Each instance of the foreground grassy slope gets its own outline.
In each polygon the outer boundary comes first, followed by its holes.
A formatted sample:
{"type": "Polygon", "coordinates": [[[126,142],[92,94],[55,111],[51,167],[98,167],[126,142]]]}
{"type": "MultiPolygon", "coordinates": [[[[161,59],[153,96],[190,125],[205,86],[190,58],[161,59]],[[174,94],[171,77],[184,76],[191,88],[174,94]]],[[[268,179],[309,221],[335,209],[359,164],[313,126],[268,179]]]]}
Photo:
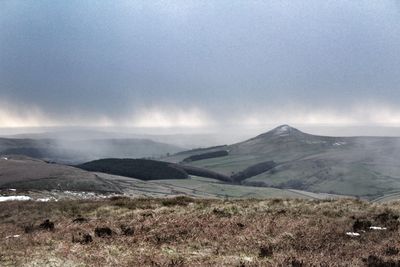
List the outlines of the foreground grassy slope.
{"type": "Polygon", "coordinates": [[[287,200],[245,200],[241,201],[195,200],[187,198],[163,199],[137,199],[116,198],[96,201],[66,201],[42,203],[32,202],[23,203],[17,202],[0,203],[0,266],[7,266],[398,266],[400,262],[399,249],[399,223],[400,203],[393,203],[389,205],[375,204],[352,200],[325,201],[287,200]],[[48,230],[38,227],[46,218],[54,223],[54,230],[48,230]],[[369,224],[388,228],[386,230],[374,231],[364,227],[369,224]],[[357,231],[362,234],[358,237],[350,237],[345,234],[349,231],[357,231]],[[98,238],[95,232],[104,236],[98,238]],[[100,231],[95,228],[106,228],[100,231]]]}

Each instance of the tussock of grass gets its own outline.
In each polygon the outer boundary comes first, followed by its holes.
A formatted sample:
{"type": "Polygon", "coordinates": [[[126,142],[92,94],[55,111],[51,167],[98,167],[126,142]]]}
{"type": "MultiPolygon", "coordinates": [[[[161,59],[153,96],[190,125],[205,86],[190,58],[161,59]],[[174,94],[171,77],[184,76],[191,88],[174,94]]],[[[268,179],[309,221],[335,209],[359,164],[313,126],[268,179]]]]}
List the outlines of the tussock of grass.
{"type": "Polygon", "coordinates": [[[233,201],[192,199],[185,197],[163,199],[141,198],[140,199],[114,198],[103,200],[64,201],[43,203],[29,202],[14,202],[0,203],[0,266],[202,266],[321,266],[361,266],[377,264],[398,264],[400,246],[398,242],[400,235],[397,227],[400,211],[400,203],[394,203],[390,205],[376,204],[354,200],[320,201],[296,200],[237,200],[233,201]],[[346,231],[352,231],[356,221],[370,221],[373,225],[389,227],[384,231],[365,231],[357,239],[345,235],[346,231]],[[50,231],[38,228],[46,219],[54,223],[54,229],[50,231]],[[24,232],[28,226],[35,230],[24,232]],[[85,218],[77,223],[76,218],[85,218]]]}

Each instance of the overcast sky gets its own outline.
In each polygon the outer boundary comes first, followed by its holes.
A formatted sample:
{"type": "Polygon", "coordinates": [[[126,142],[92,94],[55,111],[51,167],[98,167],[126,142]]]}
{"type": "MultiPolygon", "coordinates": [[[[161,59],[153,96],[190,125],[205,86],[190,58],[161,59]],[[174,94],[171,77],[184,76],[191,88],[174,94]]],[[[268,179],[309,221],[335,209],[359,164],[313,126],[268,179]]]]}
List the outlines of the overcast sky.
{"type": "Polygon", "coordinates": [[[372,125],[400,126],[400,5],[398,1],[305,1],[234,1],[230,0],[198,1],[96,1],[72,0],[66,1],[42,0],[32,1],[2,0],[0,4],[0,127],[21,126],[67,126],[71,125],[161,127],[210,127],[228,124],[242,127],[269,124],[284,124],[372,125]]]}

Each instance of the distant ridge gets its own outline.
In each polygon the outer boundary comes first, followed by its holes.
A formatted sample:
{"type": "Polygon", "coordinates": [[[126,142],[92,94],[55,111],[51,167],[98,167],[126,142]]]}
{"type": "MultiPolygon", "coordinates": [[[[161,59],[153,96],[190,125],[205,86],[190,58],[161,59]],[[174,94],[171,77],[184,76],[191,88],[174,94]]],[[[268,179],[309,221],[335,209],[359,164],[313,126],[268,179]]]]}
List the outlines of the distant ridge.
{"type": "Polygon", "coordinates": [[[0,154],[17,154],[65,164],[77,164],[101,158],[117,157],[132,158],[143,158],[158,157],[179,152],[184,149],[176,146],[147,139],[100,139],[78,140],[48,139],[22,139],[0,138],[0,154]]]}
{"type": "MultiPolygon", "coordinates": [[[[246,170],[256,168],[257,164],[268,162],[274,162],[275,166],[250,177],[245,176],[241,183],[247,185],[251,185],[302,190],[320,193],[338,194],[364,197],[369,199],[383,197],[387,194],[400,195],[400,137],[344,137],[322,136],[305,133],[289,125],[284,124],[250,139],[224,147],[228,155],[215,158],[209,158],[185,163],[189,165],[204,168],[226,175],[234,177],[246,170]]],[[[179,162],[188,157],[196,157],[196,151],[186,151],[164,159],[173,162],[179,162]]],[[[201,155],[210,152],[215,152],[215,148],[201,149],[201,155]]]]}
{"type": "Polygon", "coordinates": [[[300,134],[298,133],[304,134],[304,133],[297,129],[286,124],[282,125],[281,125],[273,129],[266,133],[266,134],[273,135],[281,136],[285,136],[293,134],[300,134]]]}
{"type": "Polygon", "coordinates": [[[257,136],[250,139],[248,140],[251,140],[263,138],[280,137],[291,136],[302,136],[309,135],[297,129],[286,124],[282,125],[281,125],[267,132],[261,134],[257,136]]]}

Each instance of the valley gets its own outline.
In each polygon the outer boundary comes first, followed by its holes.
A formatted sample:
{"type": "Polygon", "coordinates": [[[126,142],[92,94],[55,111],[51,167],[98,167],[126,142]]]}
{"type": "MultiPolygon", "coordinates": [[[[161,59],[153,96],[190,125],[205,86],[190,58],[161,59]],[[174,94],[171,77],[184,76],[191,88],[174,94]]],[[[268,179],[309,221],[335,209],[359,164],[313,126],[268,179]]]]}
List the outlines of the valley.
{"type": "MultiPolygon", "coordinates": [[[[283,125],[265,133],[245,141],[234,144],[200,148],[174,153],[163,151],[154,159],[131,159],[127,156],[140,152],[122,141],[113,141],[113,157],[97,160],[98,155],[88,159],[95,159],[81,164],[66,166],[63,160],[57,162],[58,157],[47,154],[45,159],[27,157],[33,155],[13,155],[5,154],[14,146],[13,152],[23,153],[33,147],[43,148],[46,143],[48,148],[55,143],[50,141],[35,143],[30,140],[2,139],[2,157],[0,161],[0,188],[5,190],[12,188],[21,190],[66,191],[76,191],[118,194],[124,194],[132,196],[156,196],[160,197],[182,195],[197,197],[240,198],[271,198],[275,197],[290,198],[322,198],[357,197],[369,200],[383,201],[396,199],[400,194],[400,138],[390,137],[327,137],[308,134],[287,125],[283,125]],[[118,145],[123,145],[125,149],[119,150],[118,145]]],[[[145,150],[154,149],[152,140],[141,144],[145,150]]]]}

